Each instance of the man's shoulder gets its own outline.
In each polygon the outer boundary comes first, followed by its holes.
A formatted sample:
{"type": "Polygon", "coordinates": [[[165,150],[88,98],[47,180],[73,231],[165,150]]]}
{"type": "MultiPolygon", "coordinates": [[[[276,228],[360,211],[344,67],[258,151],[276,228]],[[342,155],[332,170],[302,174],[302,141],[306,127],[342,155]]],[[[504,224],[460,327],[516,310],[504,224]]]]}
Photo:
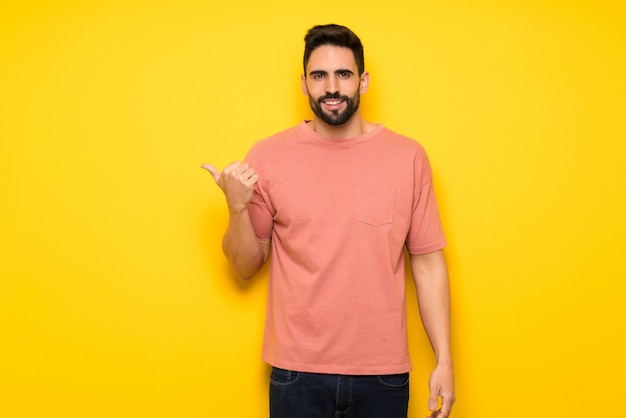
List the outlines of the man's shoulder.
{"type": "Polygon", "coordinates": [[[424,148],[420,142],[416,139],[405,135],[386,127],[382,132],[381,139],[383,139],[387,145],[393,145],[402,149],[407,150],[411,150],[422,153],[425,152],[424,148]]]}
{"type": "Polygon", "coordinates": [[[296,125],[275,133],[270,136],[261,139],[252,144],[246,156],[246,160],[258,164],[273,158],[282,158],[281,156],[291,148],[298,145],[294,144],[301,136],[299,127],[296,125]]]}
{"type": "Polygon", "coordinates": [[[256,142],[251,146],[251,150],[259,150],[263,149],[265,150],[277,147],[286,141],[292,140],[298,136],[299,125],[296,125],[277,132],[267,137],[262,138],[256,142]]]}

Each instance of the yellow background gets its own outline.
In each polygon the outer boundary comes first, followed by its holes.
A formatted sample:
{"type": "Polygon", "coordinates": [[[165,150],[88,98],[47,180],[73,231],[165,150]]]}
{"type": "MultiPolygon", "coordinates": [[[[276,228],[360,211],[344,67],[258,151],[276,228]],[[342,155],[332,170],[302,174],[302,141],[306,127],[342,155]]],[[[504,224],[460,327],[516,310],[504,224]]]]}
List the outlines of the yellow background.
{"type": "MultiPolygon", "coordinates": [[[[259,360],[268,270],[247,285],[232,278],[219,244],[228,217],[222,195],[199,165],[208,161],[220,167],[244,156],[251,143],[312,116],[299,87],[304,32],[314,24],[335,22],[351,26],[363,39],[372,86],[362,101],[366,117],[421,141],[431,156],[444,223],[450,243],[446,251],[451,274],[458,400],[453,417],[620,416],[624,377],[625,220],[626,12],[622,1],[511,0],[287,2],[281,1],[3,1],[0,15],[0,417],[266,417],[268,368],[259,360]]],[[[434,360],[418,319],[414,290],[410,287],[411,347],[414,363],[410,417],[426,416],[427,378],[434,360]]]]}

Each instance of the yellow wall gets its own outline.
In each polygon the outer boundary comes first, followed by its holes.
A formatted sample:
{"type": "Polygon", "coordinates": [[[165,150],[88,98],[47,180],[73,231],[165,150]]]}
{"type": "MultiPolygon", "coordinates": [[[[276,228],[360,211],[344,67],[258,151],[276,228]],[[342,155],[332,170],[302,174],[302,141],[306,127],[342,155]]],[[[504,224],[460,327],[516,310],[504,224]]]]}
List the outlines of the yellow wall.
{"type": "MultiPolygon", "coordinates": [[[[335,22],[349,25],[363,38],[372,85],[363,102],[366,117],[419,140],[430,152],[447,235],[454,304],[454,351],[458,375],[455,417],[587,416],[612,411],[622,394],[624,372],[625,216],[626,13],[621,1],[510,0],[287,2],[280,1],[3,1],[0,15],[0,418],[44,417],[266,417],[267,368],[260,359],[267,272],[246,286],[231,278],[219,245],[227,217],[222,195],[199,165],[205,161],[221,166],[244,155],[251,143],[311,115],[299,88],[302,36],[312,24],[335,22]]],[[[433,361],[412,299],[409,306],[414,360],[411,417],[426,416],[426,379],[433,361]]]]}

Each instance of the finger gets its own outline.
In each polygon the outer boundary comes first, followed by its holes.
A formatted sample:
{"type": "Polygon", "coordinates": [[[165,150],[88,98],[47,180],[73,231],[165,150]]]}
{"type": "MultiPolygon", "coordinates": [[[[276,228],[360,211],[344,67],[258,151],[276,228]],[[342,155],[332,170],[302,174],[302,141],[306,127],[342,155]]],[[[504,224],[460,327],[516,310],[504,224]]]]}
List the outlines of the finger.
{"type": "Polygon", "coordinates": [[[436,392],[431,390],[430,395],[428,402],[428,408],[430,411],[434,411],[437,409],[438,401],[438,397],[436,392]]]}
{"type": "Polygon", "coordinates": [[[248,168],[240,174],[240,178],[242,182],[244,182],[248,183],[252,178],[256,176],[258,180],[258,176],[256,173],[252,168],[248,168]]]}
{"type": "Polygon", "coordinates": [[[229,164],[223,169],[222,174],[223,175],[230,177],[235,177],[239,176],[242,172],[248,169],[249,167],[247,163],[238,161],[235,161],[229,164]]]}
{"type": "Polygon", "coordinates": [[[212,176],[216,182],[218,182],[221,176],[221,174],[219,170],[212,165],[210,164],[202,164],[201,167],[209,172],[212,176]]]}
{"type": "Polygon", "coordinates": [[[251,188],[253,188],[256,183],[258,182],[259,178],[259,177],[256,173],[254,174],[245,180],[244,184],[248,187],[251,188]]]}
{"type": "Polygon", "coordinates": [[[443,396],[442,399],[442,405],[440,410],[441,412],[441,418],[447,418],[450,414],[453,402],[454,402],[452,397],[448,396],[443,396]]]}

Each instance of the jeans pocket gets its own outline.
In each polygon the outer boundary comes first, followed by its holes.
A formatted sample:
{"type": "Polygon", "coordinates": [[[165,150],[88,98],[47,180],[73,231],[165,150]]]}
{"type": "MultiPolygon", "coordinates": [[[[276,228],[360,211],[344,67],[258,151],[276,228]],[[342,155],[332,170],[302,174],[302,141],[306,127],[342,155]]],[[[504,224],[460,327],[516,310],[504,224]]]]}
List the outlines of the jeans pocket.
{"type": "Polygon", "coordinates": [[[299,380],[300,372],[288,370],[275,367],[272,367],[272,371],[270,377],[270,384],[277,386],[286,386],[291,385],[295,383],[299,380]]]}
{"type": "Polygon", "coordinates": [[[385,375],[381,375],[377,376],[378,382],[384,386],[394,388],[402,388],[408,385],[409,381],[409,373],[407,373],[385,375]]]}

